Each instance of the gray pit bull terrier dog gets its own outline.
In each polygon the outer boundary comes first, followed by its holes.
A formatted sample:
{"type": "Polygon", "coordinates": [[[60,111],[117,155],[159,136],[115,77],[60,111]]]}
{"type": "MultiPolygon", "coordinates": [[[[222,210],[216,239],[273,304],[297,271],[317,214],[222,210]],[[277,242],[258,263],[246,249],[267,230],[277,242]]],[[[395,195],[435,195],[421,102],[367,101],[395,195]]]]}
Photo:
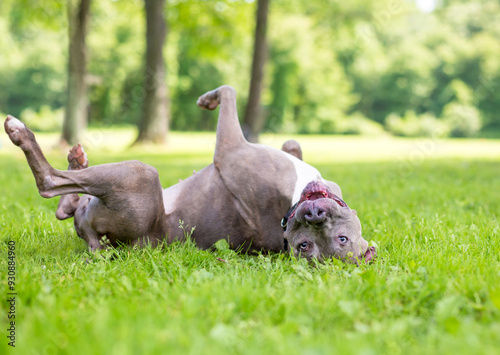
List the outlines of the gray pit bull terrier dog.
{"type": "Polygon", "coordinates": [[[341,191],[337,184],[323,179],[318,171],[301,160],[300,145],[291,141],[284,144],[283,151],[246,141],[238,121],[235,90],[229,86],[222,86],[201,96],[196,103],[203,109],[213,110],[220,105],[213,163],[190,177],[166,189],[162,189],[156,169],[139,161],[129,161],[88,167],[87,156],[80,145],[75,146],[68,155],[69,171],[56,170],[47,162],[32,132],[21,122],[9,115],[5,122],[5,130],[13,143],[22,149],[35,178],[40,195],[45,198],[61,196],[56,216],[59,220],[74,217],[74,224],[78,235],[86,241],[92,251],[106,247],[105,239],[111,245],[122,243],[141,245],[148,243],[155,245],[167,238],[168,243],[185,238],[183,231],[179,228],[179,221],[196,228],[191,236],[199,248],[211,248],[219,239],[227,239],[231,248],[247,252],[264,250],[274,252],[290,250],[298,257],[322,259],[333,257],[349,262],[369,261],[375,258],[377,251],[362,238],[360,220],[342,199],[341,191]]]}

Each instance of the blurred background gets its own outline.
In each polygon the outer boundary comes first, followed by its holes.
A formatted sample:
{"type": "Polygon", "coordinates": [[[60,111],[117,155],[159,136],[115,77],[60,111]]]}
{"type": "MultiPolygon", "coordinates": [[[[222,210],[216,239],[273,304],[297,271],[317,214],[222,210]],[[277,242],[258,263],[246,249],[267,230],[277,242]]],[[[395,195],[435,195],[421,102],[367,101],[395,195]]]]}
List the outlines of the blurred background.
{"type": "Polygon", "coordinates": [[[186,131],[215,130],[216,116],[200,110],[194,105],[198,95],[227,83],[237,88],[240,117],[249,121],[247,104],[252,76],[258,89],[257,112],[260,120],[253,132],[325,134],[420,136],[433,137],[500,137],[500,0],[461,1],[457,0],[394,0],[384,1],[356,0],[280,0],[262,1],[240,0],[197,1],[191,0],[157,0],[156,21],[166,25],[166,39],[147,31],[146,22],[155,20],[147,15],[144,5],[156,1],[128,0],[1,0],[0,8],[0,112],[17,116],[35,130],[61,132],[64,120],[70,119],[66,110],[78,109],[68,94],[72,75],[83,76],[86,87],[76,95],[86,95],[83,106],[84,120],[79,127],[138,126],[140,131],[147,118],[148,74],[146,43],[159,38],[162,46],[159,61],[165,64],[151,75],[166,83],[162,98],[166,103],[160,115],[168,129],[186,131]],[[79,39],[84,45],[80,59],[76,49],[71,66],[71,42],[79,39]],[[263,41],[256,38],[257,9],[259,5],[263,41]],[[252,72],[252,65],[261,58],[262,74],[259,82],[259,67],[252,72]],[[264,49],[259,55],[253,55],[259,46],[264,49]],[[79,24],[83,29],[83,35],[77,33],[79,24]],[[79,67],[85,72],[75,74],[79,67]]]}

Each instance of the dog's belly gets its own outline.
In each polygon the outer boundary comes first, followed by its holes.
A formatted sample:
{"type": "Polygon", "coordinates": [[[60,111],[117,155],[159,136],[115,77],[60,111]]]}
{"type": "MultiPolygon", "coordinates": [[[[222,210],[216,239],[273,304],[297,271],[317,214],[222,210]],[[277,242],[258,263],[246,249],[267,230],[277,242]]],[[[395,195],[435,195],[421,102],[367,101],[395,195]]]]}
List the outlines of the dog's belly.
{"type": "Polygon", "coordinates": [[[251,145],[248,149],[237,152],[233,155],[227,155],[225,162],[218,167],[212,164],[186,179],[163,191],[163,199],[169,232],[168,241],[183,240],[185,232],[189,233],[191,228],[195,227],[192,237],[200,248],[210,248],[217,240],[228,239],[232,248],[266,249],[272,251],[283,250],[283,233],[280,223],[282,217],[293,203],[297,202],[304,187],[312,180],[323,180],[317,169],[290,155],[274,148],[258,145],[251,145]],[[179,221],[184,222],[184,230],[179,229],[179,221]]]}
{"type": "Polygon", "coordinates": [[[191,234],[192,227],[194,229],[191,236],[198,246],[203,249],[210,248],[217,240],[230,238],[235,249],[249,238],[245,224],[237,212],[231,195],[225,187],[217,169],[211,164],[190,177],[162,191],[168,228],[167,238],[170,243],[176,240],[184,240],[187,235],[191,234]]]}

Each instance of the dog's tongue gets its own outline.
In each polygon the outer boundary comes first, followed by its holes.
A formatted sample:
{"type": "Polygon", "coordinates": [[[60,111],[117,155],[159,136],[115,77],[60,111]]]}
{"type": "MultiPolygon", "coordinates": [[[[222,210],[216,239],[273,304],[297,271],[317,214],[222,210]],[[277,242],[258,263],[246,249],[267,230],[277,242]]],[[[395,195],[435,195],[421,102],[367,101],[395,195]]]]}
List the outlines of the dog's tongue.
{"type": "Polygon", "coordinates": [[[322,198],[327,198],[329,194],[328,193],[326,190],[320,190],[322,191],[309,192],[305,194],[305,199],[308,200],[313,201],[322,198]]]}
{"type": "Polygon", "coordinates": [[[324,198],[328,198],[334,200],[339,206],[343,207],[347,207],[346,203],[331,191],[329,187],[321,181],[316,180],[310,182],[304,189],[301,194],[300,200],[288,211],[284,218],[285,222],[294,216],[298,206],[305,201],[313,201],[324,198]]]}
{"type": "Polygon", "coordinates": [[[304,189],[301,195],[300,199],[299,204],[307,200],[312,201],[317,200],[323,198],[329,198],[335,201],[342,207],[347,207],[346,203],[336,195],[335,195],[327,185],[320,181],[316,180],[310,182],[304,189]]]}

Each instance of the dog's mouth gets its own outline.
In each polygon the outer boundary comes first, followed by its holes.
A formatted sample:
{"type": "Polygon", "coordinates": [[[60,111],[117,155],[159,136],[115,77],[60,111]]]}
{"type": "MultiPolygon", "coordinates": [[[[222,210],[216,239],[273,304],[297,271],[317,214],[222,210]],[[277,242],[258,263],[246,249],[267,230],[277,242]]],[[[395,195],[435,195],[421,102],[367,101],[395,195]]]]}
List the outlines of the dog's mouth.
{"type": "Polygon", "coordinates": [[[328,198],[328,191],[326,190],[320,190],[322,191],[307,192],[304,197],[305,197],[305,200],[312,201],[322,198],[328,198]]]}
{"type": "Polygon", "coordinates": [[[290,209],[281,221],[281,225],[285,231],[289,220],[294,217],[296,212],[298,208],[303,202],[308,201],[313,201],[326,198],[334,201],[341,207],[349,207],[342,199],[332,192],[330,188],[325,184],[318,180],[314,180],[309,183],[303,190],[299,201],[293,206],[290,209]]]}
{"type": "Polygon", "coordinates": [[[304,189],[301,195],[301,197],[297,205],[297,206],[306,201],[313,201],[324,198],[328,198],[334,200],[339,206],[343,207],[347,207],[347,205],[342,199],[332,192],[330,188],[325,184],[320,181],[316,180],[310,182],[304,189]]]}

